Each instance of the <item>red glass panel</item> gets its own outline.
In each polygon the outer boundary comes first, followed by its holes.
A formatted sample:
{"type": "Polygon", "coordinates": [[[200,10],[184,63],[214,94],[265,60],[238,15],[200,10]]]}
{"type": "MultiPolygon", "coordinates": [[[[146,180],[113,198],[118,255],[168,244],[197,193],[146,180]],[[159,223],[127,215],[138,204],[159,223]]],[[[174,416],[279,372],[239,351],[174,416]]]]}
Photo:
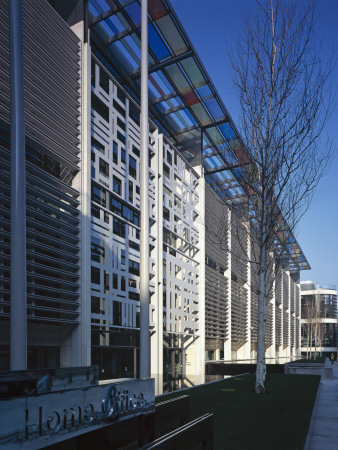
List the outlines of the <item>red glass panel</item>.
{"type": "Polygon", "coordinates": [[[182,94],[186,102],[189,106],[192,105],[193,105],[199,102],[199,100],[197,96],[193,90],[190,90],[190,91],[183,93],[182,94]]]}
{"type": "Polygon", "coordinates": [[[148,10],[150,13],[153,19],[156,20],[168,14],[168,12],[162,1],[163,0],[148,0],[148,10]]]}

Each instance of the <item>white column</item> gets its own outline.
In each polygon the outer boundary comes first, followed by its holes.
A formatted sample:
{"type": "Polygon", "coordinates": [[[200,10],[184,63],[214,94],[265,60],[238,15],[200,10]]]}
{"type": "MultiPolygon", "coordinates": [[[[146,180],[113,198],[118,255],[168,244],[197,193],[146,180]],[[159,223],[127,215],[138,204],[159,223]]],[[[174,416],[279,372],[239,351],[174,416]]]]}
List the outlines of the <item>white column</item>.
{"type": "Polygon", "coordinates": [[[80,21],[71,28],[80,39],[81,51],[81,111],[81,169],[77,179],[74,180],[80,193],[81,199],[81,213],[80,232],[81,238],[80,257],[80,322],[79,326],[72,330],[71,336],[63,340],[61,347],[61,352],[65,354],[61,361],[61,365],[83,366],[87,366],[91,365],[91,303],[90,274],[91,258],[90,254],[91,238],[91,51],[88,39],[84,34],[85,31],[84,22],[80,21]],[[72,346],[68,357],[66,349],[67,345],[72,346]]]}
{"type": "Polygon", "coordinates": [[[151,377],[155,379],[155,395],[159,395],[163,393],[163,180],[163,135],[159,134],[157,138],[156,152],[157,166],[157,177],[155,182],[156,196],[156,246],[157,248],[155,265],[156,263],[156,277],[155,294],[153,295],[155,302],[155,325],[154,332],[151,337],[151,377]]]}
{"type": "Polygon", "coordinates": [[[22,0],[11,0],[9,3],[10,9],[9,13],[10,17],[10,139],[11,159],[10,163],[11,171],[11,265],[11,289],[10,344],[10,370],[25,370],[27,366],[27,327],[26,272],[26,194],[25,185],[26,181],[25,160],[25,136],[24,113],[24,76],[23,53],[22,10],[22,0]]]}
{"type": "Polygon", "coordinates": [[[198,188],[200,211],[199,210],[200,219],[198,223],[199,235],[199,287],[198,285],[199,293],[199,325],[198,338],[195,342],[195,347],[196,357],[195,355],[196,367],[195,380],[197,384],[201,384],[205,382],[205,328],[206,326],[205,311],[206,306],[205,301],[205,260],[206,254],[205,250],[206,246],[205,229],[205,225],[206,221],[205,216],[205,180],[202,166],[194,168],[200,175],[198,188]]]}
{"type": "Polygon", "coordinates": [[[227,339],[224,344],[224,360],[229,362],[232,358],[231,349],[232,334],[231,333],[231,301],[232,297],[231,290],[231,282],[232,284],[231,275],[231,214],[232,214],[230,209],[228,209],[228,220],[227,229],[228,246],[229,250],[228,255],[228,265],[226,270],[225,275],[228,281],[227,307],[228,329],[228,335],[227,339]]]}
{"type": "Polygon", "coordinates": [[[150,374],[150,346],[149,323],[149,197],[148,193],[149,187],[148,154],[149,124],[148,120],[148,4],[147,0],[142,0],[141,3],[141,140],[140,175],[141,219],[140,250],[140,378],[147,378],[150,374]]]}

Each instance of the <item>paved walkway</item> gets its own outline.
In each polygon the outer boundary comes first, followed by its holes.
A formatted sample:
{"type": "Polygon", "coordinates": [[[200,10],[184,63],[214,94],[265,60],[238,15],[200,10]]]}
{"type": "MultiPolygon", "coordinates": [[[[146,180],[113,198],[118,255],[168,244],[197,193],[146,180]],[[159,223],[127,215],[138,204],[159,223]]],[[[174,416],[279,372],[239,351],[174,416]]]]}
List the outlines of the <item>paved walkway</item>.
{"type": "MultiPolygon", "coordinates": [[[[334,362],[333,369],[333,378],[326,378],[322,375],[316,401],[312,416],[308,434],[304,450],[338,450],[338,362],[334,362]]],[[[332,367],[331,363],[327,359],[326,362],[325,367],[332,367]]]]}

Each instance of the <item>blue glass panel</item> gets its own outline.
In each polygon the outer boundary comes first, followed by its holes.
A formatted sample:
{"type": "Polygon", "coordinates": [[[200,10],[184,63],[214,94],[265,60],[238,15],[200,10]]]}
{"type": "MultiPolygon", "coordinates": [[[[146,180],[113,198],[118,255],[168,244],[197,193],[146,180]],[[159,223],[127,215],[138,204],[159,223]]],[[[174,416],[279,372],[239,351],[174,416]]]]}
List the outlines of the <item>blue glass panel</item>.
{"type": "Polygon", "coordinates": [[[191,126],[195,124],[196,122],[192,120],[192,118],[191,114],[187,114],[187,109],[180,111],[180,114],[185,122],[187,123],[187,126],[191,126]]]}
{"type": "Polygon", "coordinates": [[[169,89],[168,86],[169,83],[164,83],[162,78],[161,78],[157,72],[155,72],[151,74],[151,75],[162,90],[163,91],[165,95],[167,95],[172,93],[172,89],[169,89]]]}
{"type": "Polygon", "coordinates": [[[204,102],[209,111],[215,119],[219,119],[225,116],[219,105],[216,99],[214,97],[204,102]]]}
{"type": "Polygon", "coordinates": [[[152,24],[150,22],[148,25],[148,33],[149,45],[150,47],[153,51],[156,56],[160,61],[169,57],[170,55],[168,48],[167,48],[152,24]]]}
{"type": "Polygon", "coordinates": [[[102,10],[102,11],[106,11],[110,9],[110,7],[105,0],[96,0],[97,3],[101,6],[102,10]]]}
{"type": "Polygon", "coordinates": [[[151,81],[152,80],[148,79],[148,86],[150,93],[154,99],[155,98],[161,97],[161,93],[159,92],[158,91],[154,85],[151,81]]]}
{"type": "Polygon", "coordinates": [[[177,117],[177,113],[172,113],[168,115],[170,116],[169,117],[174,120],[176,124],[177,124],[179,129],[185,128],[184,124],[180,121],[178,115],[177,117]]]}
{"type": "Polygon", "coordinates": [[[104,0],[91,0],[90,2],[92,5],[99,13],[100,14],[104,11],[109,10],[107,9],[111,9],[110,8],[104,0]]]}
{"type": "Polygon", "coordinates": [[[140,48],[135,41],[135,39],[133,39],[133,36],[128,36],[124,39],[127,43],[130,48],[131,52],[132,50],[131,54],[138,63],[140,65],[141,52],[140,48]]]}
{"type": "Polygon", "coordinates": [[[223,134],[226,138],[229,141],[235,138],[236,137],[235,133],[232,128],[230,123],[225,123],[221,125],[219,125],[219,127],[223,134]]]}
{"type": "Polygon", "coordinates": [[[125,10],[129,16],[132,20],[134,24],[139,25],[141,22],[141,9],[139,3],[136,1],[125,7],[125,10]]]}
{"type": "Polygon", "coordinates": [[[170,99],[170,104],[171,102],[174,107],[182,105],[183,103],[180,97],[174,97],[170,99]]]}
{"type": "Polygon", "coordinates": [[[126,49],[124,45],[123,46],[121,41],[118,41],[111,45],[111,47],[116,47],[124,56],[127,60],[132,66],[135,69],[139,66],[126,49]]]}
{"type": "Polygon", "coordinates": [[[157,73],[163,82],[167,87],[171,94],[172,92],[173,94],[173,90],[174,91],[172,86],[168,80],[167,78],[162,71],[158,71],[157,73]]]}
{"type": "Polygon", "coordinates": [[[208,85],[204,85],[198,88],[197,89],[198,94],[199,94],[202,99],[208,96],[212,95],[212,93],[208,85]]]}
{"type": "Polygon", "coordinates": [[[118,32],[124,31],[125,29],[125,27],[117,17],[118,16],[114,15],[106,19],[106,20],[109,24],[109,21],[112,25],[117,31],[118,32]]]}
{"type": "Polygon", "coordinates": [[[162,102],[157,104],[156,105],[156,106],[160,111],[165,112],[169,110],[170,109],[170,105],[165,101],[162,102]]]}
{"type": "Polygon", "coordinates": [[[111,37],[117,34],[118,30],[113,25],[111,22],[107,22],[103,20],[104,21],[100,21],[99,24],[109,36],[110,37],[111,37]]]}
{"type": "Polygon", "coordinates": [[[176,112],[175,113],[175,114],[179,121],[181,122],[183,126],[182,128],[188,128],[186,127],[190,126],[187,121],[186,121],[184,116],[182,115],[182,111],[178,111],[176,112]]]}
{"type": "Polygon", "coordinates": [[[196,121],[190,112],[189,109],[185,108],[187,109],[184,109],[185,114],[189,117],[189,119],[192,123],[194,126],[197,122],[196,121]]]}
{"type": "Polygon", "coordinates": [[[93,1],[90,1],[89,4],[89,10],[91,14],[93,14],[94,17],[100,14],[101,11],[96,8],[93,3],[93,1]]]}

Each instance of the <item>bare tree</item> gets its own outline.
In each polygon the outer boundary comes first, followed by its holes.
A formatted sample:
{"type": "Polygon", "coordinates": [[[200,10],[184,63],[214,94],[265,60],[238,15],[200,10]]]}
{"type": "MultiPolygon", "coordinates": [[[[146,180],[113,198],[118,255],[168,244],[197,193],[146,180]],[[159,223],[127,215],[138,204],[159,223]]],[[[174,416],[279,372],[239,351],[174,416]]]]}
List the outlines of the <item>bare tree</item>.
{"type": "Polygon", "coordinates": [[[266,308],[269,297],[267,264],[269,254],[274,253],[278,260],[287,249],[288,230],[292,230],[308,207],[316,187],[331,161],[333,153],[331,141],[321,142],[320,137],[332,108],[331,74],[333,58],[325,64],[321,61],[314,32],[315,9],[311,0],[294,1],[276,0],[257,0],[256,16],[246,19],[241,37],[231,55],[235,86],[238,90],[241,109],[241,132],[246,150],[241,154],[236,150],[236,157],[242,163],[243,175],[241,183],[248,195],[247,217],[256,240],[258,249],[256,260],[258,275],[258,319],[256,393],[264,393],[266,368],[265,356],[266,308]]]}

